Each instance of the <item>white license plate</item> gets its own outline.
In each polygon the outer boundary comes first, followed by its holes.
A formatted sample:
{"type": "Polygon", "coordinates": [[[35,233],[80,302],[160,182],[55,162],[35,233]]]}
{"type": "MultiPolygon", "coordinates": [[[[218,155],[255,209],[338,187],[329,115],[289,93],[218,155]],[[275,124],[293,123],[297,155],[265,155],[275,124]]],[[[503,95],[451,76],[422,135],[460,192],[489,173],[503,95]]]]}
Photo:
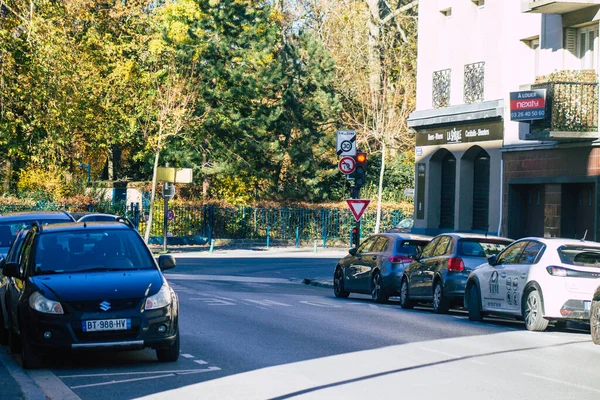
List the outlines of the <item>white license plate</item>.
{"type": "Polygon", "coordinates": [[[82,330],[85,332],[103,331],[126,330],[131,329],[131,319],[107,319],[105,320],[92,320],[82,321],[82,330]]]}

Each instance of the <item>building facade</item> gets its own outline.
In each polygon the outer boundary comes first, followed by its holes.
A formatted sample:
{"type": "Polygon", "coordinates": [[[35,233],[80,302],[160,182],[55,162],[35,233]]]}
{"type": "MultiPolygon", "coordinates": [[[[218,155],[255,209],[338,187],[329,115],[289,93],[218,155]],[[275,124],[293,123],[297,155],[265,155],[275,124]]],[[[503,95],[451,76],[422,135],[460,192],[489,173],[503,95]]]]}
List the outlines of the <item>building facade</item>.
{"type": "Polygon", "coordinates": [[[597,97],[598,39],[600,1],[587,2],[575,1],[438,0],[420,2],[417,72],[417,109],[410,117],[409,124],[416,132],[415,163],[415,229],[432,234],[449,230],[487,232],[516,238],[526,236],[545,236],[582,237],[586,232],[589,239],[598,237],[597,215],[598,181],[600,174],[600,152],[596,151],[598,103],[597,97]],[[511,93],[534,89],[545,92],[545,114],[542,119],[523,121],[511,120],[511,93]]]}

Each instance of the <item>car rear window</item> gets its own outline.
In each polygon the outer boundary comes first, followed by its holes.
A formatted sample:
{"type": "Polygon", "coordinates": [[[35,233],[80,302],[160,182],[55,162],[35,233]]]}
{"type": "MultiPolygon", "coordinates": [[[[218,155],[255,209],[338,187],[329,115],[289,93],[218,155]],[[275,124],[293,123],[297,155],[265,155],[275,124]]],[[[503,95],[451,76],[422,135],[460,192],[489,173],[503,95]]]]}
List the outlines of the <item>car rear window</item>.
{"type": "Polygon", "coordinates": [[[571,265],[582,266],[600,267],[600,248],[588,246],[563,246],[558,249],[558,253],[562,263],[571,265]]]}
{"type": "Polygon", "coordinates": [[[461,239],[458,243],[458,255],[462,256],[481,257],[486,258],[492,255],[496,255],[502,251],[510,242],[487,239],[461,239]]]}
{"type": "Polygon", "coordinates": [[[400,255],[408,256],[420,254],[420,252],[424,246],[428,243],[428,241],[412,240],[400,240],[402,241],[397,241],[396,246],[396,253],[400,255]]]}
{"type": "MultiPolygon", "coordinates": [[[[6,223],[0,224],[0,247],[9,247],[19,231],[23,229],[28,229],[33,225],[34,220],[27,220],[23,221],[11,221],[10,223],[6,223]],[[7,239],[10,237],[10,240],[7,239]],[[4,244],[9,243],[6,245],[4,244]]],[[[43,225],[59,223],[65,223],[72,222],[71,219],[42,219],[38,222],[43,225]]]]}
{"type": "Polygon", "coordinates": [[[87,231],[48,232],[40,235],[36,246],[35,263],[35,274],[57,273],[92,270],[112,270],[145,269],[155,268],[151,254],[137,233],[132,230],[109,230],[103,231],[99,230],[87,231]]]}

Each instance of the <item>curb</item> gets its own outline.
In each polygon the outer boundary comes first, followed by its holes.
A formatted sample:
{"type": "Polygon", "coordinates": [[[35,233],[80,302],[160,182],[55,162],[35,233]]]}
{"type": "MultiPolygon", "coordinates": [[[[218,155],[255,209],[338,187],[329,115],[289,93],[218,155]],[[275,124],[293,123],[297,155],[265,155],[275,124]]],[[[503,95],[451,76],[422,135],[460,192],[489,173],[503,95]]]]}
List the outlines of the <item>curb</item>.
{"type": "Polygon", "coordinates": [[[313,286],[320,287],[333,288],[333,283],[325,280],[312,279],[308,278],[304,278],[302,282],[303,284],[313,286]]]}

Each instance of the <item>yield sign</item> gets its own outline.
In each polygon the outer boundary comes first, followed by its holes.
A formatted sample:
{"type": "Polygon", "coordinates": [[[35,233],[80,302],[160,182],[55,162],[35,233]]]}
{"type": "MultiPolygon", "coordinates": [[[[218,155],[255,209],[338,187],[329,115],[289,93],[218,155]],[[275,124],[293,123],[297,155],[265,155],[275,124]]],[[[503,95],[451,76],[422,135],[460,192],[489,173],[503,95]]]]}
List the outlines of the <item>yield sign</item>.
{"type": "Polygon", "coordinates": [[[368,199],[347,199],[346,201],[349,207],[357,222],[360,221],[361,218],[364,212],[368,207],[370,200],[368,199]]]}

